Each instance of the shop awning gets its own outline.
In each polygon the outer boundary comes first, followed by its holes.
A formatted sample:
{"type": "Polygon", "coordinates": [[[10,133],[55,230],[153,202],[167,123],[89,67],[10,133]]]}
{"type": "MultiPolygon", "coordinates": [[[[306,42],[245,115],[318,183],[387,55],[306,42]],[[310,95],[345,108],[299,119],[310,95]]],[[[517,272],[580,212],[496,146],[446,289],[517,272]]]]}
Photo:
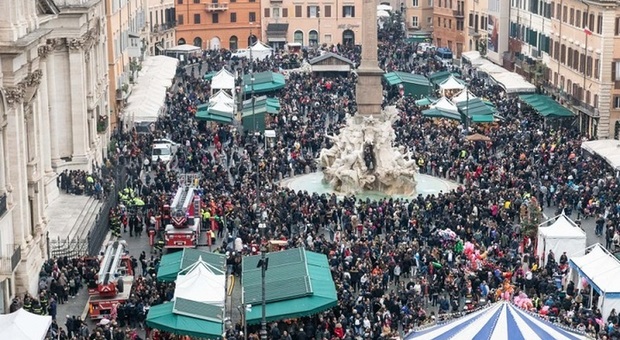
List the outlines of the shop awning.
{"type": "Polygon", "coordinates": [[[284,88],[285,84],[285,79],[283,75],[275,72],[265,71],[267,72],[254,73],[254,81],[252,82],[250,74],[245,74],[243,78],[244,90],[246,94],[255,93],[262,93],[275,91],[284,88]]]}
{"type": "MultiPolygon", "coordinates": [[[[223,317],[221,321],[209,320],[195,317],[181,313],[175,313],[175,307],[182,307],[186,309],[196,308],[190,302],[188,306],[174,306],[178,304],[184,304],[187,300],[181,299],[177,299],[177,301],[151,306],[147,315],[146,322],[149,327],[159,330],[181,335],[187,335],[192,337],[208,339],[220,339],[223,333],[223,317]]],[[[215,307],[211,310],[205,310],[204,305],[199,309],[194,309],[194,313],[199,313],[215,315],[222,313],[222,310],[215,307]]]]}
{"type": "Polygon", "coordinates": [[[267,34],[268,36],[275,35],[286,35],[289,25],[288,23],[269,23],[267,26],[267,34]]]}
{"type": "MultiPolygon", "coordinates": [[[[269,261],[268,269],[265,274],[266,316],[267,321],[275,321],[290,318],[296,318],[313,315],[333,307],[337,305],[337,295],[327,258],[324,254],[309,252],[302,248],[293,249],[270,253],[266,255],[269,261]]],[[[246,314],[248,324],[255,324],[261,321],[261,295],[262,290],[261,279],[261,269],[256,267],[261,256],[243,257],[242,269],[243,303],[251,306],[246,314]]]]}
{"type": "Polygon", "coordinates": [[[160,281],[170,282],[175,281],[179,272],[184,269],[195,263],[201,258],[207,263],[217,268],[225,269],[226,256],[224,255],[211,252],[194,249],[184,249],[184,250],[162,256],[157,274],[157,279],[160,281]]]}
{"type": "Polygon", "coordinates": [[[559,118],[572,117],[575,115],[571,111],[560,104],[551,98],[545,95],[539,94],[528,94],[526,95],[520,95],[519,98],[521,101],[530,106],[540,114],[547,118],[559,118]]]}

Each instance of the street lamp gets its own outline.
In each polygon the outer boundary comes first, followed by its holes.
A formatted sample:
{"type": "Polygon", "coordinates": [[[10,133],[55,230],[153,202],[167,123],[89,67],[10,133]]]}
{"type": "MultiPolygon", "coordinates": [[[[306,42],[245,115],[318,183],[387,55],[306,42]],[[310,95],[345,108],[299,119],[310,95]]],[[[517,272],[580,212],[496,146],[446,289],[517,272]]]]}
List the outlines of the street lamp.
{"type": "Polygon", "coordinates": [[[262,220],[258,227],[261,232],[261,246],[260,244],[261,259],[259,262],[261,269],[261,290],[262,288],[261,297],[261,327],[260,336],[261,340],[267,340],[267,334],[266,311],[266,284],[265,280],[266,272],[268,265],[268,261],[266,258],[267,248],[263,241],[265,234],[266,224],[262,220]]]}

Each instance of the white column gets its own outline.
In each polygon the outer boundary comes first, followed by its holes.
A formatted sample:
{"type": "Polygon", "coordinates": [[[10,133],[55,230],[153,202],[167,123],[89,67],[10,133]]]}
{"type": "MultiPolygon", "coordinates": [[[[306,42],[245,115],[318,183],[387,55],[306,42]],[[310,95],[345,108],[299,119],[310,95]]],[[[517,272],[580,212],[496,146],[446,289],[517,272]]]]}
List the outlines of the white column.
{"type": "MultiPolygon", "coordinates": [[[[8,165],[6,161],[3,161],[0,165],[0,193],[2,193],[6,192],[6,177],[7,165],[8,165]]],[[[5,135],[5,130],[3,126],[0,126],[0,159],[2,160],[6,160],[7,158],[6,157],[7,153],[5,149],[5,142],[4,142],[6,134],[5,135]]]]}
{"type": "Polygon", "coordinates": [[[71,104],[70,108],[72,121],[72,126],[73,152],[72,156],[74,162],[87,162],[86,158],[88,138],[86,130],[87,124],[87,108],[86,101],[84,53],[81,48],[72,48],[70,45],[69,52],[69,56],[70,68],[72,73],[70,78],[71,98],[71,104]]]}
{"type": "MultiPolygon", "coordinates": [[[[53,172],[51,160],[51,142],[50,119],[50,107],[48,93],[48,75],[47,58],[49,55],[49,50],[43,55],[40,54],[40,60],[39,64],[42,71],[42,77],[39,91],[40,103],[40,111],[41,117],[40,121],[41,159],[41,171],[48,175],[52,175],[53,172]]],[[[46,50],[49,47],[45,46],[46,50]]]]}
{"type": "MultiPolygon", "coordinates": [[[[58,109],[57,105],[49,105],[49,114],[47,117],[50,135],[50,156],[51,166],[55,167],[62,163],[60,156],[60,152],[58,144],[58,136],[63,133],[59,128],[58,118],[64,114],[58,109]]],[[[57,99],[57,92],[53,77],[49,77],[45,76],[55,74],[55,69],[54,71],[56,61],[59,57],[55,55],[54,51],[52,51],[47,58],[46,67],[47,72],[44,72],[44,80],[47,86],[48,99],[57,99]]]]}

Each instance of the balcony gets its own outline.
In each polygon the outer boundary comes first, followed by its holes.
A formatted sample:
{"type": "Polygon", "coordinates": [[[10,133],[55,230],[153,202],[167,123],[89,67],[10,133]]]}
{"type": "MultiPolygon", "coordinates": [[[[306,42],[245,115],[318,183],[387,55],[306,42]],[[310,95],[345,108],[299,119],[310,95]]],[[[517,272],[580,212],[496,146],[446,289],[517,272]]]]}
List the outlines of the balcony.
{"type": "Polygon", "coordinates": [[[21,261],[21,246],[12,244],[6,246],[4,254],[0,258],[0,275],[11,275],[15,270],[21,261]]]}
{"type": "Polygon", "coordinates": [[[156,24],[152,26],[151,33],[154,34],[163,34],[168,32],[174,29],[175,27],[175,23],[168,23],[164,24],[156,24]]]}
{"type": "Polygon", "coordinates": [[[456,18],[464,18],[464,12],[461,8],[460,10],[453,10],[453,16],[456,18]]]}
{"type": "Polygon", "coordinates": [[[468,27],[468,32],[469,36],[473,37],[474,38],[480,38],[481,36],[481,34],[479,30],[475,28],[471,27],[468,27]]]}
{"type": "Polygon", "coordinates": [[[228,3],[212,3],[206,5],[205,8],[207,12],[211,12],[224,11],[228,10],[228,3]]]}
{"type": "Polygon", "coordinates": [[[577,110],[585,113],[593,117],[598,117],[599,115],[598,109],[597,109],[593,106],[582,101],[576,98],[571,96],[570,101],[573,107],[577,109],[577,110]]]}

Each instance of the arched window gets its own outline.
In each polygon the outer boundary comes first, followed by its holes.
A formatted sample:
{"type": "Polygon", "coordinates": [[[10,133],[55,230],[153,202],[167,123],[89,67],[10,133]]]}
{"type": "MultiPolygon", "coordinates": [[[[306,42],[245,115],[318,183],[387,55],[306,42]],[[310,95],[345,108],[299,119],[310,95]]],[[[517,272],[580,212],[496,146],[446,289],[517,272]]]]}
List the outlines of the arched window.
{"type": "Polygon", "coordinates": [[[193,41],[194,46],[200,47],[202,49],[203,45],[202,47],[202,39],[199,37],[195,37],[193,41]]]}
{"type": "Polygon", "coordinates": [[[257,42],[257,40],[256,36],[252,34],[248,38],[248,47],[252,46],[253,45],[257,42]]]}
{"type": "Polygon", "coordinates": [[[184,38],[180,38],[178,41],[178,45],[182,45],[186,44],[186,42],[184,38]]]}
{"type": "Polygon", "coordinates": [[[348,29],[344,31],[343,32],[342,41],[343,45],[354,45],[355,43],[355,35],[353,31],[348,29]]]}
{"type": "Polygon", "coordinates": [[[229,42],[229,49],[232,51],[236,51],[238,48],[238,40],[237,36],[234,36],[234,35],[230,37],[229,42]]]}
{"type": "Polygon", "coordinates": [[[309,33],[309,45],[311,46],[318,45],[318,32],[315,30],[311,30],[309,33]]]}
{"type": "Polygon", "coordinates": [[[303,45],[303,32],[299,30],[298,30],[294,32],[294,42],[303,45]]]}

